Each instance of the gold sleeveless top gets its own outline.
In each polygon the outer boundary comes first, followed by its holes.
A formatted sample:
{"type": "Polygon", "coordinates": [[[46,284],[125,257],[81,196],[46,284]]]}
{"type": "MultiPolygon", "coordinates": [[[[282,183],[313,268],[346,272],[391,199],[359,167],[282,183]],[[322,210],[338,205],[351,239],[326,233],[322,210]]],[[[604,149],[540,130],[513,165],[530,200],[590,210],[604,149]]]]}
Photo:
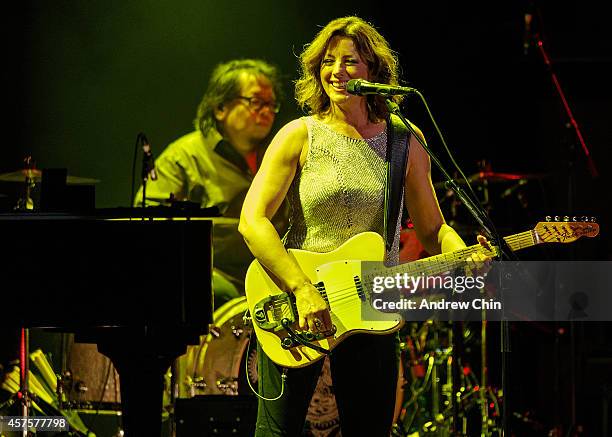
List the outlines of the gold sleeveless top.
{"type": "MultiPolygon", "coordinates": [[[[386,180],[385,159],[387,136],[387,130],[371,138],[365,139],[352,138],[337,132],[311,116],[302,118],[307,126],[309,147],[306,159],[302,168],[298,170],[288,191],[287,198],[290,207],[289,228],[284,238],[285,246],[317,252],[327,252],[335,249],[354,235],[367,231],[374,231],[384,237],[384,196],[386,180]]],[[[386,254],[386,263],[397,264],[399,260],[399,245],[400,219],[397,226],[391,251],[386,254]]]]}

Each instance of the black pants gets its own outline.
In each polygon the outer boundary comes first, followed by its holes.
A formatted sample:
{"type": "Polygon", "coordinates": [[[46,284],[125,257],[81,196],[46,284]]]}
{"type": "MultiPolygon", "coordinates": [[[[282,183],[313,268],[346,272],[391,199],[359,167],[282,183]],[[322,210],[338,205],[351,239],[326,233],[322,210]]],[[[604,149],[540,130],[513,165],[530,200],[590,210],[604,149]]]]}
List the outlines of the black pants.
{"type": "MultiPolygon", "coordinates": [[[[398,338],[396,334],[384,335],[356,334],[346,339],[334,349],[330,357],[331,373],[343,437],[388,437],[391,429],[394,411],[399,359],[398,338]]],[[[283,397],[275,401],[265,401],[259,398],[256,437],[280,436],[297,437],[301,435],[310,401],[315,388],[324,360],[318,362],[304,368],[296,369],[288,369],[283,397]]],[[[271,398],[277,397],[281,390],[281,376],[283,368],[272,362],[259,347],[258,351],[259,363],[259,391],[264,397],[271,398]]]]}

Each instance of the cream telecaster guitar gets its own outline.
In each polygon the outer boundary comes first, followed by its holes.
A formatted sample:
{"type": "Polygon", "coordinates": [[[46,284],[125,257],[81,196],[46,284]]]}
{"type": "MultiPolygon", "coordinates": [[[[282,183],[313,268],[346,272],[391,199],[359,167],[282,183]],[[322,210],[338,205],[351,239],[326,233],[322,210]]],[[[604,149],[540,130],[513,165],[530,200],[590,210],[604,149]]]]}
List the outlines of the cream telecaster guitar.
{"type": "MultiPolygon", "coordinates": [[[[334,251],[321,253],[292,249],[288,250],[315,285],[327,302],[334,328],[329,331],[320,333],[299,330],[297,312],[293,295],[283,292],[258,261],[253,261],[248,270],[245,284],[247,301],[257,338],[266,354],[277,364],[287,367],[304,367],[320,359],[348,336],[355,333],[385,334],[398,330],[402,324],[401,316],[396,313],[381,313],[381,319],[375,321],[361,320],[362,303],[366,298],[362,282],[361,261],[384,261],[384,241],[378,233],[366,232],[354,236],[334,251]],[[314,348],[304,345],[303,342],[311,344],[314,348]]],[[[599,225],[591,221],[571,221],[566,217],[566,221],[555,221],[539,222],[534,229],[504,238],[510,248],[514,251],[544,243],[570,243],[583,236],[594,237],[599,233],[599,225]]],[[[393,276],[397,273],[434,275],[453,270],[458,267],[473,253],[480,252],[492,256],[496,256],[497,246],[491,252],[478,244],[456,251],[442,254],[389,268],[382,267],[378,276],[393,276]]]]}

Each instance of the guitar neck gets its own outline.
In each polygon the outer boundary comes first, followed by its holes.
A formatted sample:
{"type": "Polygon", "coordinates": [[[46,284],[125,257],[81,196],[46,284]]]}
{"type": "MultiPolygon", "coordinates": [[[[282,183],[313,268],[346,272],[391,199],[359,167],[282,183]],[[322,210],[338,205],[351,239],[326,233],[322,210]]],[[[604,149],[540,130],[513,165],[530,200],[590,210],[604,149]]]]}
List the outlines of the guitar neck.
{"type": "MultiPolygon", "coordinates": [[[[406,264],[402,264],[384,269],[384,276],[406,273],[410,275],[416,275],[422,273],[426,275],[433,275],[456,269],[471,255],[475,253],[481,253],[493,257],[499,254],[499,246],[491,246],[492,250],[486,248],[479,244],[475,244],[456,251],[444,253],[430,257],[414,261],[406,264]]],[[[541,243],[537,233],[532,230],[504,237],[504,239],[512,251],[516,251],[525,248],[533,246],[541,243]]]]}

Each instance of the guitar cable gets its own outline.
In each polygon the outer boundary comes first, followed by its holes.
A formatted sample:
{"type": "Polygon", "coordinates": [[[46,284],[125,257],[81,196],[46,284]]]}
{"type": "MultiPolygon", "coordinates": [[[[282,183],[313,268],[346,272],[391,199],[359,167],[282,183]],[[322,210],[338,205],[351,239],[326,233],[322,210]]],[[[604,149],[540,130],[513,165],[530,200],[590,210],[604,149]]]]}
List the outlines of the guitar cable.
{"type": "MultiPolygon", "coordinates": [[[[254,331],[249,334],[249,341],[247,347],[245,358],[245,373],[247,382],[252,392],[259,398],[265,401],[275,401],[279,399],[283,396],[285,387],[285,382],[287,378],[287,368],[283,368],[281,376],[281,389],[279,395],[273,398],[267,398],[260,394],[257,389],[254,388],[250,379],[249,370],[248,366],[252,339],[254,331]]],[[[259,380],[262,379],[258,377],[259,380]]]]}

